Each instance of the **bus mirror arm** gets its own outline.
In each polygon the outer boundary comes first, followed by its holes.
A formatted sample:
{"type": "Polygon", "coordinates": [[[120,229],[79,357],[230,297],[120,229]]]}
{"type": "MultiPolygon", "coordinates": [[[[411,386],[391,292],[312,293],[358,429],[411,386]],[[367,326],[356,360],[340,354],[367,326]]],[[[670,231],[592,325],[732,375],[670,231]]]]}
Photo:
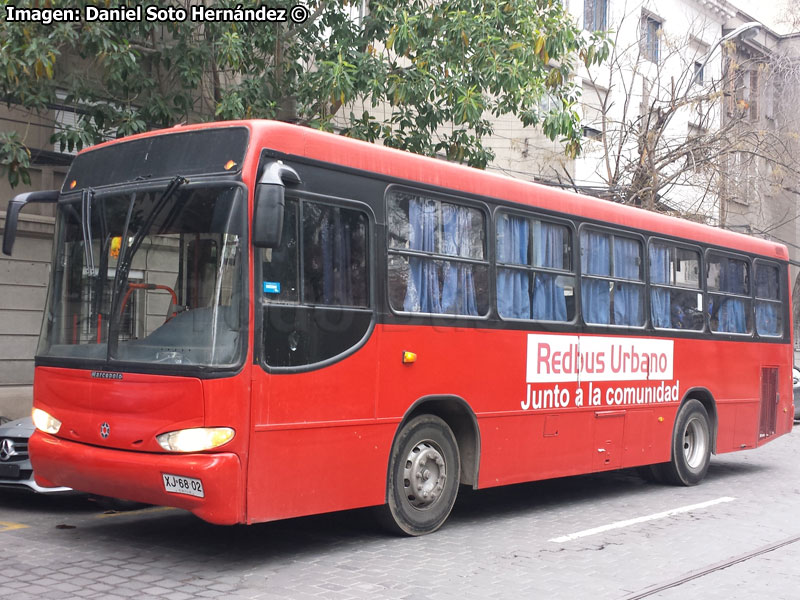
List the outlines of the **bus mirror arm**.
{"type": "Polygon", "coordinates": [[[53,203],[57,202],[59,194],[58,190],[47,190],[22,193],[14,197],[9,203],[6,213],[3,240],[3,253],[10,256],[11,255],[16,236],[19,214],[22,208],[29,203],[33,202],[44,203],[53,203]]]}
{"type": "Polygon", "coordinates": [[[298,184],[302,181],[296,171],[279,161],[268,165],[258,183],[255,193],[253,227],[253,245],[262,248],[275,248],[280,245],[284,217],[285,197],[285,185],[290,184],[298,184]]]}

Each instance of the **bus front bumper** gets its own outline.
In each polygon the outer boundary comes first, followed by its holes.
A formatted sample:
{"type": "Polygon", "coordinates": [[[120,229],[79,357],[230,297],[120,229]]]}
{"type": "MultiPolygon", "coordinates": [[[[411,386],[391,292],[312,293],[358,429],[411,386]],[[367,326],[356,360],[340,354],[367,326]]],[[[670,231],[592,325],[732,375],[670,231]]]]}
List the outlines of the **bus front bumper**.
{"type": "Polygon", "coordinates": [[[245,522],[241,465],[238,456],[232,453],[194,454],[158,454],[110,449],[63,440],[37,430],[30,438],[29,446],[35,479],[40,486],[68,486],[78,491],[145,503],[186,509],[207,521],[217,524],[232,524],[245,522]],[[167,491],[168,485],[180,492],[167,491]]]}

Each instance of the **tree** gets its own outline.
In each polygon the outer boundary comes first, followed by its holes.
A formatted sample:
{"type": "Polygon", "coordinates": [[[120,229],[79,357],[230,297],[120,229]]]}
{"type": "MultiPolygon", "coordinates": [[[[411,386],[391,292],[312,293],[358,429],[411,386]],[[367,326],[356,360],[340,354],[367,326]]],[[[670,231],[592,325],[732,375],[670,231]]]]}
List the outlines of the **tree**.
{"type": "Polygon", "coordinates": [[[588,71],[584,90],[585,120],[595,131],[594,141],[586,145],[586,156],[596,158],[596,173],[604,187],[600,195],[613,200],[723,226],[740,227],[740,221],[750,220],[752,233],[766,234],[787,215],[768,214],[762,202],[772,187],[783,188],[800,177],[800,156],[791,150],[800,130],[796,112],[798,64],[777,47],[765,54],[739,55],[736,42],[727,42],[720,48],[710,48],[698,40],[719,39],[720,31],[702,34],[710,23],[700,18],[676,37],[657,29],[657,36],[645,40],[645,34],[623,35],[627,31],[646,31],[646,15],[639,24],[621,23],[606,66],[588,71]]]}
{"type": "MultiPolygon", "coordinates": [[[[492,131],[492,115],[516,114],[525,125],[539,125],[551,139],[563,137],[567,153],[577,154],[582,140],[575,106],[580,94],[570,77],[579,62],[594,65],[606,58],[610,46],[603,35],[581,33],[558,0],[483,0],[339,1],[311,0],[305,5],[307,18],[301,22],[209,21],[176,20],[169,22],[74,22],[49,25],[4,21],[0,26],[0,93],[6,101],[44,114],[56,103],[59,90],[80,115],[75,126],[56,131],[52,139],[70,150],[108,139],[184,122],[247,118],[277,118],[415,152],[484,167],[494,156],[480,141],[492,131]],[[541,112],[539,100],[547,93],[558,101],[548,113],[541,112]],[[373,108],[384,107],[385,118],[375,118],[373,108]]],[[[23,142],[12,134],[0,135],[0,161],[13,184],[25,178],[28,165],[23,142]]],[[[258,1],[217,0],[211,9],[256,8],[258,1]]],[[[85,16],[86,0],[51,0],[52,7],[79,7],[85,16]]],[[[288,8],[295,3],[282,0],[270,3],[271,7],[288,8]]],[[[191,17],[188,0],[182,5],[191,17]]],[[[20,1],[19,7],[39,4],[20,1]]]]}
{"type": "Polygon", "coordinates": [[[800,31],[800,6],[793,2],[787,0],[783,3],[783,7],[778,16],[778,23],[785,26],[792,32],[796,32],[800,31]]]}

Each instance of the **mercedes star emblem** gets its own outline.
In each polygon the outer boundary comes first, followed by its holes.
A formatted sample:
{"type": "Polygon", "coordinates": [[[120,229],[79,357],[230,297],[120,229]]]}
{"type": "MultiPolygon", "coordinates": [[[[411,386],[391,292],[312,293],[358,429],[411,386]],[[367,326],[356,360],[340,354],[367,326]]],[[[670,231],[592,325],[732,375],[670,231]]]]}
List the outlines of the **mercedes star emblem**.
{"type": "Polygon", "coordinates": [[[0,443],[0,461],[7,461],[18,454],[15,447],[13,440],[4,437],[0,443]]]}

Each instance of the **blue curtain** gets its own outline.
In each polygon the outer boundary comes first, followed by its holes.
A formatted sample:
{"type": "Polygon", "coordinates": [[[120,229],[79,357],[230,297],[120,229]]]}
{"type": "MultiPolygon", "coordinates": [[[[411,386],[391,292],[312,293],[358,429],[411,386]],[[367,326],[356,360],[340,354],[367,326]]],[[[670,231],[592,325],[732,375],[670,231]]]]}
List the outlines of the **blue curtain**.
{"type": "MultiPolygon", "coordinates": [[[[441,312],[449,314],[470,315],[474,316],[478,315],[473,269],[473,265],[455,262],[443,261],[443,279],[441,303],[441,312]]],[[[476,249],[472,247],[471,228],[471,214],[468,208],[445,203],[441,203],[443,226],[443,254],[462,257],[476,257],[476,249]]]]}
{"type": "MultiPolygon", "coordinates": [[[[410,271],[408,285],[404,302],[404,310],[412,312],[442,313],[441,293],[435,262],[429,259],[418,257],[409,257],[409,264],[410,271]]],[[[437,203],[433,200],[422,198],[410,198],[409,203],[409,249],[430,252],[436,251],[437,213],[437,203]]]]}
{"type": "MultiPolygon", "coordinates": [[[[497,273],[497,295],[498,309],[501,316],[508,318],[531,319],[531,304],[529,284],[530,279],[527,273],[519,270],[498,268],[497,273]]],[[[528,219],[507,215],[500,215],[497,221],[497,262],[502,263],[526,265],[528,261],[530,236],[528,219]]]]}
{"type": "Polygon", "coordinates": [[[756,271],[756,298],[778,300],[780,299],[779,284],[779,278],[778,269],[769,265],[758,264],[756,271]]]}
{"type": "MultiPolygon", "coordinates": [[[[643,324],[642,286],[629,283],[617,283],[614,296],[614,323],[618,325],[635,326],[643,324]]],[[[641,246],[637,241],[624,238],[614,237],[614,275],[619,278],[641,281],[641,246]]]]}
{"type": "MultiPolygon", "coordinates": [[[[649,249],[650,281],[655,284],[669,285],[671,272],[668,247],[652,244],[649,249]]],[[[651,288],[651,319],[654,327],[668,328],[672,327],[671,318],[671,299],[669,290],[660,288],[651,288]]]]}
{"type": "Polygon", "coordinates": [[[781,329],[779,319],[779,305],[774,303],[759,301],[756,302],[756,324],[758,333],[762,335],[774,336],[780,335],[781,329]]]}
{"type": "MultiPolygon", "coordinates": [[[[404,304],[404,310],[413,312],[440,313],[470,315],[478,315],[473,265],[421,257],[409,257],[409,279],[404,304]]],[[[428,198],[409,198],[409,249],[447,255],[472,258],[483,255],[482,238],[472,240],[472,221],[470,209],[436,201],[428,198]],[[437,248],[437,234],[440,223],[442,231],[441,248],[437,248]],[[441,206],[441,224],[439,220],[439,210],[441,206]]]]}
{"type": "MultiPolygon", "coordinates": [[[[717,296],[713,301],[720,303],[717,315],[718,324],[717,331],[736,333],[747,333],[746,308],[745,302],[742,298],[722,297],[717,296]]],[[[721,258],[720,263],[720,291],[738,294],[747,294],[746,273],[746,265],[743,261],[721,258]]]]}
{"type": "MultiPolygon", "coordinates": [[[[757,300],[755,309],[757,330],[760,335],[779,336],[781,332],[779,312],[780,305],[776,302],[766,302],[757,300]]],[[[780,297],[779,284],[779,277],[777,268],[761,264],[756,268],[756,297],[778,301],[780,297]]]]}
{"type": "Polygon", "coordinates": [[[718,312],[718,326],[717,331],[723,332],[740,333],[747,333],[744,301],[738,298],[724,297],[717,297],[717,301],[722,303],[718,312]]]}
{"type": "MultiPolygon", "coordinates": [[[[582,269],[584,274],[610,277],[610,238],[606,235],[590,231],[582,231],[581,236],[581,243],[583,263],[582,269]]],[[[610,324],[610,291],[609,282],[605,280],[594,280],[583,278],[582,283],[582,309],[586,323],[610,324]]]]}
{"type": "Polygon", "coordinates": [[[351,275],[351,233],[349,224],[342,222],[340,209],[335,208],[324,211],[320,228],[320,242],[322,253],[322,303],[331,304],[350,306],[354,304],[351,275]]]}
{"type": "MultiPolygon", "coordinates": [[[[562,288],[557,285],[557,275],[549,273],[536,273],[534,280],[532,315],[533,319],[557,321],[567,321],[566,299],[562,288]]],[[[566,228],[558,225],[534,221],[534,267],[540,267],[558,269],[565,269],[564,258],[564,247],[566,228]]]]}

